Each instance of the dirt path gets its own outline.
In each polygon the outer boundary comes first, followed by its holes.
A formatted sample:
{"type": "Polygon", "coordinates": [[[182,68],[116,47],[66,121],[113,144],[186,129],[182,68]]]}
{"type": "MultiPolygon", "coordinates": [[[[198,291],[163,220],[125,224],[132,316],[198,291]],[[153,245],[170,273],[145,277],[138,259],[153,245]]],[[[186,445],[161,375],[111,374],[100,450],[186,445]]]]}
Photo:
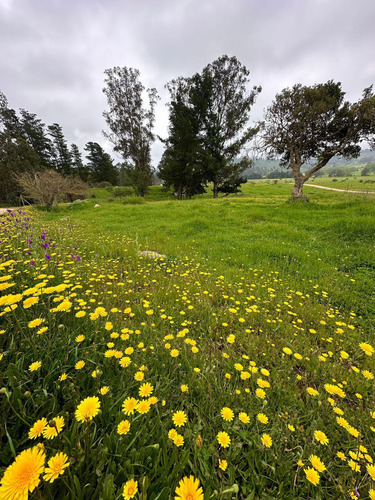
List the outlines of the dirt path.
{"type": "Polygon", "coordinates": [[[352,190],[344,189],[334,188],[323,186],[311,184],[305,184],[305,186],[318,188],[320,189],[336,191],[341,192],[351,193],[370,194],[375,194],[375,192],[373,191],[356,190],[352,190]]]}

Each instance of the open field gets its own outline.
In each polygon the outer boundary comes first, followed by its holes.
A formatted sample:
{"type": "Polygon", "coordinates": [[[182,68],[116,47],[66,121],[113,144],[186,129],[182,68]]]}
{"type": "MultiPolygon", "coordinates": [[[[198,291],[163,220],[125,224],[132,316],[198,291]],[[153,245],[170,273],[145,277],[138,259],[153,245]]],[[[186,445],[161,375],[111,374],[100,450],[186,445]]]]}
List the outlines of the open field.
{"type": "Polygon", "coordinates": [[[374,334],[375,318],[374,197],[305,188],[310,204],[288,203],[290,183],[247,183],[243,194],[214,200],[207,195],[179,202],[155,187],[145,203],[134,197],[114,198],[108,190],[95,190],[95,197],[47,213],[33,209],[0,219],[0,291],[1,440],[0,475],[5,471],[0,497],[16,475],[15,468],[6,469],[21,452],[41,442],[44,448],[30,450],[34,462],[45,462],[46,471],[35,471],[35,477],[42,480],[29,497],[52,499],[120,499],[133,478],[137,483],[139,499],[173,499],[179,480],[190,475],[200,479],[205,498],[278,499],[334,499],[375,496],[375,451],[374,334]],[[66,466],[53,475],[56,453],[66,466]],[[164,255],[155,259],[140,254],[147,249],[164,255]]]}

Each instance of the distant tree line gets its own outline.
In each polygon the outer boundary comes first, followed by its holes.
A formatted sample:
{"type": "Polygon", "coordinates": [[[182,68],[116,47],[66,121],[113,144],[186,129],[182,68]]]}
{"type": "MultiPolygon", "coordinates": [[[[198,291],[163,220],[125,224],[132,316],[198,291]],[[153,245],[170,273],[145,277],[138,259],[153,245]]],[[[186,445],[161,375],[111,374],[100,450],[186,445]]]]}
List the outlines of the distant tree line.
{"type": "MultiPolygon", "coordinates": [[[[360,144],[364,140],[374,147],[375,121],[375,98],[371,86],[364,90],[361,100],[352,104],[345,100],[341,84],[332,81],[311,86],[294,85],[278,94],[266,111],[264,120],[255,127],[249,127],[249,113],[262,87],[249,88],[249,70],[234,57],[224,55],[208,65],[201,72],[189,77],[179,77],[166,85],[170,95],[169,110],[169,137],[161,139],[165,147],[158,169],[158,175],[167,188],[173,187],[177,198],[190,197],[205,191],[208,185],[212,185],[213,196],[217,197],[220,192],[226,193],[235,192],[246,179],[244,172],[253,164],[246,153],[246,145],[260,132],[256,149],[259,154],[278,161],[280,167],[286,167],[288,171],[277,169],[268,175],[276,177],[293,177],[292,198],[304,200],[303,185],[310,177],[315,175],[335,157],[340,156],[346,160],[358,157],[361,151],[360,144]]],[[[129,177],[138,182],[137,193],[143,196],[147,192],[152,173],[150,162],[151,145],[155,137],[153,133],[155,103],[158,98],[156,89],[147,89],[148,105],[144,104],[143,98],[145,89],[139,80],[139,70],[115,67],[106,71],[106,86],[103,90],[107,97],[109,108],[104,114],[110,131],[105,133],[126,162],[129,177]]]]}
{"type": "MultiPolygon", "coordinates": [[[[253,155],[275,161],[275,168],[266,174],[269,178],[294,177],[292,197],[304,200],[303,185],[310,177],[318,175],[322,169],[340,157],[348,162],[361,155],[361,142],[367,141],[373,149],[375,145],[375,97],[371,86],[365,89],[361,99],[355,103],[347,102],[340,84],[332,81],[311,86],[296,85],[282,90],[267,109],[263,121],[253,127],[249,125],[250,111],[261,89],[259,86],[250,87],[249,71],[237,58],[224,55],[203,68],[201,72],[188,77],[179,77],[166,84],[169,95],[169,137],[159,138],[164,143],[164,151],[156,173],[151,164],[151,148],[154,141],[155,108],[159,97],[156,88],[146,89],[140,80],[140,73],[136,68],[116,67],[105,70],[104,90],[109,108],[103,113],[108,127],[103,133],[123,159],[122,164],[114,165],[111,158],[97,142],[88,142],[85,147],[86,162],[75,144],[68,145],[60,125],[56,123],[47,126],[35,115],[23,109],[18,114],[9,107],[5,96],[0,92],[0,201],[9,201],[16,196],[18,187],[14,175],[24,171],[29,172],[49,169],[65,176],[72,176],[93,184],[103,182],[132,186],[138,196],[145,196],[155,176],[163,182],[166,188],[172,188],[179,199],[205,192],[208,186],[212,186],[213,197],[238,191],[241,184],[248,178],[265,175],[261,168],[248,172],[253,163],[249,156],[249,143],[253,142],[253,155]]],[[[368,166],[363,169],[363,175],[368,175],[374,171],[369,157],[368,166]]]]}
{"type": "Polygon", "coordinates": [[[57,123],[46,126],[35,114],[21,108],[18,115],[14,109],[9,108],[7,100],[4,94],[0,92],[0,201],[8,203],[17,203],[22,187],[18,181],[20,174],[25,173],[30,174],[47,170],[51,170],[65,177],[73,177],[92,184],[97,184],[104,181],[117,184],[119,173],[111,158],[97,142],[88,142],[85,147],[86,161],[83,161],[82,154],[76,144],[68,145],[61,126],[57,123]]]}

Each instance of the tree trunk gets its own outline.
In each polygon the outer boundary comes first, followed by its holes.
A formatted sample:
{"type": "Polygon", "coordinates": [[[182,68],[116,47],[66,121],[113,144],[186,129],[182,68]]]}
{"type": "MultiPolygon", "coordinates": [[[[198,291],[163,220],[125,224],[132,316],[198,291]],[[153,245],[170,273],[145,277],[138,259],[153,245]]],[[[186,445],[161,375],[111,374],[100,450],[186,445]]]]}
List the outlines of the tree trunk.
{"type": "Polygon", "coordinates": [[[306,198],[303,194],[303,185],[306,179],[301,175],[295,175],[294,180],[295,178],[295,183],[292,189],[292,198],[293,200],[304,201],[308,201],[307,196],[306,198]]]}
{"type": "Polygon", "coordinates": [[[218,198],[218,184],[219,183],[215,182],[213,184],[213,196],[214,198],[218,198]]]}

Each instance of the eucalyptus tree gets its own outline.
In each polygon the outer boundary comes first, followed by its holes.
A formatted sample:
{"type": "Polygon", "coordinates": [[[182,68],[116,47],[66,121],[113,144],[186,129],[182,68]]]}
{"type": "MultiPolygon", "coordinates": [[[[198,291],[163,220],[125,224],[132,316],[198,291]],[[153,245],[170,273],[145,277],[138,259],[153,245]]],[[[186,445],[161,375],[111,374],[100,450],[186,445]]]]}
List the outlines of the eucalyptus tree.
{"type": "Polygon", "coordinates": [[[136,193],[142,197],[146,194],[151,183],[153,171],[151,165],[151,146],[155,138],[153,132],[155,117],[155,107],[159,96],[155,88],[146,89],[140,81],[140,73],[137,69],[125,67],[115,67],[104,71],[106,77],[103,91],[107,98],[109,110],[103,113],[110,131],[104,131],[104,135],[112,142],[115,151],[119,152],[127,164],[131,166],[131,180],[136,193]],[[146,106],[144,96],[147,95],[147,104],[146,106]]]}

